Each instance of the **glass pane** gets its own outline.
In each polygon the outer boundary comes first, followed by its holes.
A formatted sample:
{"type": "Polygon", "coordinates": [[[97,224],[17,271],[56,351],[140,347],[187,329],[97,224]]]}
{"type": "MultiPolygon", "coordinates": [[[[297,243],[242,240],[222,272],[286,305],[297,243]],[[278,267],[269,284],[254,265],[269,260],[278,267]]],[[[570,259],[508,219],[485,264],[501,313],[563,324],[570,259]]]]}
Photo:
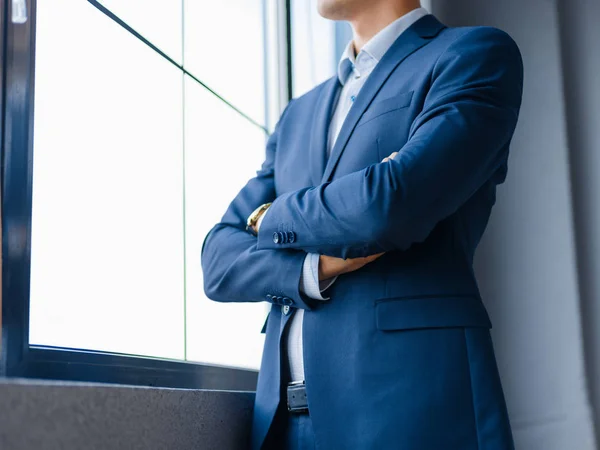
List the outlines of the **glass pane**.
{"type": "Polygon", "coordinates": [[[180,71],[86,2],[78,0],[57,2],[40,1],[37,5],[37,34],[34,157],[30,340],[32,344],[62,346],[173,358],[184,358],[183,237],[183,210],[182,75],[180,71]]]}
{"type": "Polygon", "coordinates": [[[298,97],[332,76],[337,69],[335,38],[335,22],[324,18],[318,14],[317,5],[317,0],[291,0],[292,40],[293,97],[298,97]]]}
{"type": "Polygon", "coordinates": [[[243,185],[254,175],[264,160],[266,136],[260,128],[252,124],[190,78],[185,79],[185,102],[186,252],[187,344],[187,359],[201,362],[258,369],[265,337],[260,333],[266,314],[266,303],[243,304],[239,303],[226,304],[210,301],[204,295],[200,257],[203,240],[212,227],[219,221],[230,203],[243,185]]]}
{"type": "Polygon", "coordinates": [[[263,0],[237,0],[215,1],[184,0],[185,17],[184,22],[184,61],[186,69],[213,90],[260,124],[265,124],[265,57],[263,7],[263,0]]]}
{"type": "Polygon", "coordinates": [[[162,51],[177,62],[182,63],[183,44],[182,33],[182,0],[100,0],[98,1],[162,51]]]}

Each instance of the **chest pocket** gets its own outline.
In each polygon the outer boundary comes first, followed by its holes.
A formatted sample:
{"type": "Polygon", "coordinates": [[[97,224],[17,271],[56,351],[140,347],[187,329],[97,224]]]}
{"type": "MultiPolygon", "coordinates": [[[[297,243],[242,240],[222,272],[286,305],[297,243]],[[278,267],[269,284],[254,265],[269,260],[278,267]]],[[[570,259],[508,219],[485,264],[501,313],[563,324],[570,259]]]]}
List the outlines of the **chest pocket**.
{"type": "Polygon", "coordinates": [[[409,91],[379,100],[373,103],[362,116],[357,125],[359,127],[382,115],[401,109],[406,108],[411,104],[413,96],[413,91],[409,91]]]}

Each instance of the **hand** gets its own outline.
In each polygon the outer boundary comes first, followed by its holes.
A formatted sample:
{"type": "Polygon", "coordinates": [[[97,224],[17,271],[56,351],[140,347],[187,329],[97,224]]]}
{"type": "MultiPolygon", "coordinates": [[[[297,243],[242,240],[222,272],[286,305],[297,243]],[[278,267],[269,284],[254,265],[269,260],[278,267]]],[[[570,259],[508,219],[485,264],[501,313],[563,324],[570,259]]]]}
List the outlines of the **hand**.
{"type": "Polygon", "coordinates": [[[338,258],[324,255],[320,255],[319,262],[319,281],[325,280],[347,273],[355,271],[374,261],[383,255],[385,253],[379,253],[381,254],[371,255],[366,257],[347,259],[338,258]]]}
{"type": "Polygon", "coordinates": [[[394,158],[398,153],[399,152],[393,152],[391,155],[383,159],[382,162],[386,162],[394,158]]]}

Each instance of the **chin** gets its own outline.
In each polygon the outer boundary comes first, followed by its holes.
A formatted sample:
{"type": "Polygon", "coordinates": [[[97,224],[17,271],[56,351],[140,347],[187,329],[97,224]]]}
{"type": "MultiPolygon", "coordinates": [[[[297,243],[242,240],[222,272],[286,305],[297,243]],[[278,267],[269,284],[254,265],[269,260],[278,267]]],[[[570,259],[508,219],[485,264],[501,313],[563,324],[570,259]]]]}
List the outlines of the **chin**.
{"type": "Polygon", "coordinates": [[[318,13],[324,18],[332,20],[350,20],[352,15],[353,5],[358,0],[318,0],[318,13]]]}

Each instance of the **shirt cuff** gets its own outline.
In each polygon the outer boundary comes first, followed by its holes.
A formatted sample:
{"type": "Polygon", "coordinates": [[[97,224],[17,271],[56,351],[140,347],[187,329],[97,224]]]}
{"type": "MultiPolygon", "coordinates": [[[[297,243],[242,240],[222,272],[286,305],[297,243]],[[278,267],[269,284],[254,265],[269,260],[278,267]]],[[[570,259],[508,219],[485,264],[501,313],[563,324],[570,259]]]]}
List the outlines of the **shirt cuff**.
{"type": "Polygon", "coordinates": [[[337,277],[334,277],[327,280],[319,281],[319,254],[309,253],[304,260],[302,273],[300,281],[300,291],[309,297],[318,300],[328,300],[330,297],[323,297],[322,293],[332,285],[336,281],[337,277]]]}

